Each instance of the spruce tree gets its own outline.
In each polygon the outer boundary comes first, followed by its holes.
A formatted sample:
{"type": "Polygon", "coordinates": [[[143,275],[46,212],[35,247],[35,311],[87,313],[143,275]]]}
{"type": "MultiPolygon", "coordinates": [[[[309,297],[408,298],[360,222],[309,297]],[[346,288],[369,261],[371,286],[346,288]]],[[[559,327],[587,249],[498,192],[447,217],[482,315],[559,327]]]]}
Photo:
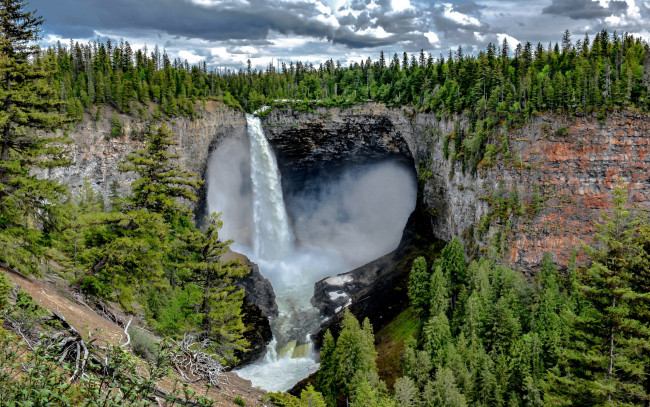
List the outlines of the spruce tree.
{"type": "Polygon", "coordinates": [[[32,11],[26,11],[27,2],[23,0],[0,0],[0,118],[0,248],[0,260],[23,271],[36,271],[36,259],[44,256],[44,248],[50,232],[56,228],[59,206],[65,196],[66,188],[57,182],[39,178],[33,174],[36,168],[49,168],[66,164],[65,150],[61,143],[65,139],[51,134],[54,130],[63,126],[67,120],[59,111],[60,103],[55,92],[49,85],[48,74],[36,60],[39,49],[34,43],[38,37],[43,20],[32,11]]]}
{"type": "Polygon", "coordinates": [[[599,248],[586,248],[592,259],[592,264],[577,285],[589,307],[578,315],[573,315],[570,322],[571,339],[563,355],[562,365],[563,371],[551,373],[547,402],[558,405],[570,404],[611,406],[634,405],[647,401],[647,355],[650,348],[650,328],[647,317],[650,294],[635,283],[634,266],[648,253],[639,245],[638,222],[626,206],[627,192],[624,186],[618,185],[614,191],[612,215],[603,215],[604,222],[598,225],[599,232],[595,238],[600,244],[599,248]]]}
{"type": "Polygon", "coordinates": [[[173,135],[166,125],[163,124],[146,136],[146,144],[145,148],[134,152],[127,157],[125,162],[121,164],[120,171],[125,172],[134,171],[139,177],[132,185],[132,194],[130,200],[135,208],[142,208],[163,215],[168,222],[176,223],[179,216],[190,216],[189,208],[180,200],[197,201],[195,190],[203,183],[197,179],[196,174],[182,170],[177,162],[181,155],[170,152],[170,148],[176,145],[173,139],[173,135]]]}
{"type": "Polygon", "coordinates": [[[333,356],[335,349],[335,341],[331,333],[328,328],[323,338],[323,343],[320,352],[320,367],[317,378],[317,388],[323,395],[329,406],[330,405],[334,405],[336,398],[336,362],[333,356]]]}
{"type": "Polygon", "coordinates": [[[468,282],[463,245],[457,237],[454,237],[454,239],[444,247],[439,258],[434,267],[440,266],[450,281],[451,303],[452,310],[456,309],[456,304],[461,290],[468,282]]]}
{"type": "Polygon", "coordinates": [[[366,318],[361,328],[358,321],[350,311],[346,308],[343,319],[341,332],[336,342],[336,346],[333,356],[336,366],[336,372],[335,376],[339,391],[348,398],[355,390],[354,385],[361,381],[354,379],[359,379],[359,375],[365,375],[377,372],[376,361],[377,355],[374,345],[374,337],[370,323],[366,318]]]}
{"type": "Polygon", "coordinates": [[[429,292],[430,284],[429,286],[430,275],[425,257],[419,256],[413,262],[412,267],[409,275],[408,292],[409,299],[420,315],[425,315],[429,308],[430,296],[429,292]]]}

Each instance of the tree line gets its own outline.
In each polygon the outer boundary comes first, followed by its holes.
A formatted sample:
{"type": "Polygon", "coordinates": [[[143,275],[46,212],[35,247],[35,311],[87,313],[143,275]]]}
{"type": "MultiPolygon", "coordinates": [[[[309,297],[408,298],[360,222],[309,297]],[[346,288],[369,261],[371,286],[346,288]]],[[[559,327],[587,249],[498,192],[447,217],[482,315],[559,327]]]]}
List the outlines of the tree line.
{"type": "Polygon", "coordinates": [[[382,51],[376,60],[368,59],[345,66],[330,59],[318,65],[295,62],[271,64],[264,69],[254,69],[249,62],[247,69],[208,70],[206,64],[191,65],[177,58],[173,60],[156,46],[150,53],[146,48],[133,50],[128,42],[95,42],[86,44],[72,43],[67,47],[60,44],[36,54],[32,64],[47,71],[51,85],[66,106],[68,116],[80,121],[84,112],[93,109],[96,117],[101,116],[101,105],[108,104],[125,113],[137,114],[146,120],[150,115],[157,119],[179,115],[196,117],[198,102],[208,99],[219,100],[232,107],[250,112],[257,111],[261,106],[288,103],[299,109],[310,109],[317,105],[343,106],[370,101],[380,102],[393,106],[410,105],[421,111],[437,113],[440,118],[462,113],[469,121],[468,129],[453,134],[454,152],[451,159],[461,161],[464,169],[476,170],[481,164],[489,164],[492,151],[486,146],[497,144],[496,128],[516,125],[541,112],[557,112],[582,115],[597,111],[602,120],[611,110],[634,109],[645,111],[650,107],[650,55],[648,43],[640,37],[603,30],[593,36],[575,40],[567,30],[559,43],[545,45],[528,42],[511,47],[505,39],[499,46],[491,44],[475,55],[464,54],[462,47],[434,59],[430,53],[385,55],[382,51]]]}
{"type": "Polygon", "coordinates": [[[544,111],[590,112],[594,110],[634,107],[646,109],[650,106],[650,57],[646,40],[627,34],[620,35],[603,30],[592,37],[587,36],[574,42],[568,30],[563,34],[561,43],[542,45],[528,42],[511,47],[505,39],[498,47],[491,43],[476,55],[466,55],[462,49],[434,58],[423,50],[417,55],[402,53],[386,57],[382,51],[377,60],[368,59],[345,66],[330,59],[317,66],[300,62],[284,62],[258,70],[249,65],[247,69],[208,71],[206,64],[191,65],[177,58],[173,60],[156,46],[150,53],[147,48],[133,50],[128,42],[95,42],[86,44],[72,43],[67,47],[60,44],[38,53],[34,63],[49,70],[55,90],[72,105],[88,108],[98,104],[110,104],[124,112],[131,112],[140,104],[157,103],[168,115],[193,114],[192,104],[203,98],[223,97],[225,93],[248,112],[256,111],[261,105],[280,99],[345,101],[353,103],[375,101],[395,105],[413,105],[426,111],[466,113],[482,117],[489,113],[529,115],[544,111]]]}

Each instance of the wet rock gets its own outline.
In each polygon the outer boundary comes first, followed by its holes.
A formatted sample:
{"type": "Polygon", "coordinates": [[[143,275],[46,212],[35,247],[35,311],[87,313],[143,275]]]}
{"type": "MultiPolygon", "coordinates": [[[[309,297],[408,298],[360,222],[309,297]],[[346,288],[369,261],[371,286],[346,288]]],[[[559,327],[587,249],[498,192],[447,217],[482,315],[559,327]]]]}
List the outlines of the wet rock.
{"type": "Polygon", "coordinates": [[[237,286],[245,290],[245,297],[242,309],[243,319],[246,329],[244,336],[249,343],[249,349],[245,352],[238,352],[235,356],[240,360],[238,367],[252,363],[264,355],[267,345],[273,338],[270,325],[269,318],[277,316],[278,310],[275,300],[275,294],[271,283],[261,274],[257,265],[249,260],[245,255],[230,251],[221,256],[223,261],[238,259],[250,270],[248,274],[236,282],[237,286]]]}
{"type": "Polygon", "coordinates": [[[260,273],[258,265],[251,261],[243,254],[230,251],[222,257],[225,262],[235,258],[240,260],[250,271],[247,275],[237,281],[237,285],[245,290],[247,298],[250,303],[255,304],[266,317],[274,317],[278,315],[278,309],[275,294],[272,286],[269,280],[260,273]]]}

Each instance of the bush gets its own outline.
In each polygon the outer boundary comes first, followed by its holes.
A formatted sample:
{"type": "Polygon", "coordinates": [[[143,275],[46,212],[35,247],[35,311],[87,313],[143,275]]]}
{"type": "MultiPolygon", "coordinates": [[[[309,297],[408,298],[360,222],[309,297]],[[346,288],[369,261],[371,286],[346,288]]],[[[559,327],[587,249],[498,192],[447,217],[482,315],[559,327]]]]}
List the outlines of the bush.
{"type": "Polygon", "coordinates": [[[8,296],[12,289],[12,285],[9,279],[6,275],[4,271],[0,271],[0,312],[2,312],[8,304],[8,296]]]}
{"type": "Polygon", "coordinates": [[[123,136],[124,134],[124,126],[123,124],[115,114],[112,115],[111,120],[112,124],[111,133],[109,139],[117,138],[123,136]]]}
{"type": "Polygon", "coordinates": [[[154,360],[158,347],[158,339],[151,333],[141,328],[137,327],[129,330],[131,341],[131,345],[134,353],[144,359],[149,360],[154,360]]]}
{"type": "Polygon", "coordinates": [[[565,126],[561,126],[555,133],[557,136],[562,137],[566,137],[568,134],[568,128],[565,126]]]}
{"type": "Polygon", "coordinates": [[[246,402],[239,396],[238,396],[233,399],[233,401],[234,403],[240,406],[244,407],[246,406],[246,402]]]}
{"type": "Polygon", "coordinates": [[[81,282],[81,289],[84,293],[102,298],[106,298],[111,292],[110,287],[103,283],[95,276],[90,275],[84,277],[81,282]]]}

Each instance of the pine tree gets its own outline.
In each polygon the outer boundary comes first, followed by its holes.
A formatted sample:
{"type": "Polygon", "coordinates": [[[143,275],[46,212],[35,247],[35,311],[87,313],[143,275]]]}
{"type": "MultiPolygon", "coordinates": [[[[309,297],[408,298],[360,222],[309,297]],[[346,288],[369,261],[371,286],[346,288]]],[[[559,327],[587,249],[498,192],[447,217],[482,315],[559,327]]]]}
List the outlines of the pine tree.
{"type": "Polygon", "coordinates": [[[442,266],[437,265],[434,272],[431,276],[430,287],[430,305],[429,311],[432,316],[438,315],[441,313],[446,313],[449,307],[448,288],[448,281],[442,270],[442,266]]]}
{"type": "Polygon", "coordinates": [[[323,338],[323,343],[320,352],[320,367],[317,378],[317,388],[323,395],[329,406],[335,404],[336,394],[336,367],[335,360],[333,356],[335,349],[335,341],[331,333],[328,328],[323,338]]]}
{"type": "Polygon", "coordinates": [[[31,60],[39,51],[38,46],[32,44],[37,40],[43,20],[32,11],[26,11],[27,2],[22,0],[0,0],[0,103],[2,107],[0,114],[0,248],[0,260],[23,271],[36,271],[36,260],[44,255],[44,249],[49,233],[56,228],[59,206],[65,196],[66,188],[55,181],[40,179],[33,174],[36,168],[49,168],[66,164],[65,150],[61,143],[65,139],[50,133],[66,124],[67,119],[58,113],[60,105],[55,91],[48,85],[48,74],[41,65],[31,60]]]}
{"type": "Polygon", "coordinates": [[[374,336],[372,332],[372,327],[367,319],[363,322],[363,327],[360,326],[358,321],[347,308],[343,317],[341,332],[336,342],[336,347],[332,356],[336,365],[336,372],[335,376],[339,391],[345,396],[348,397],[353,393],[354,389],[355,380],[359,374],[363,375],[377,371],[376,362],[377,355],[374,345],[374,336]]]}
{"type": "Polygon", "coordinates": [[[243,289],[236,289],[233,282],[248,273],[248,269],[242,266],[239,260],[224,261],[220,258],[227,252],[232,241],[221,241],[218,233],[223,224],[218,214],[213,214],[209,217],[205,232],[196,231],[189,236],[188,249],[191,256],[183,266],[188,269],[190,274],[187,280],[198,284],[203,293],[201,301],[198,308],[201,319],[203,334],[206,338],[210,339],[217,354],[227,360],[232,360],[235,351],[244,349],[248,344],[242,335],[244,328],[241,311],[245,294],[243,289]]]}
{"type": "Polygon", "coordinates": [[[426,406],[439,407],[463,407],[467,406],[466,398],[459,390],[456,383],[453,372],[448,368],[441,368],[437,371],[435,381],[429,383],[425,389],[423,397],[426,401],[426,406]]]}
{"type": "Polygon", "coordinates": [[[132,195],[130,200],[135,207],[162,214],[168,222],[176,222],[178,217],[184,215],[190,217],[189,209],[180,199],[191,201],[196,201],[195,190],[203,183],[196,179],[196,174],[190,173],[181,169],[177,163],[180,156],[169,151],[176,144],[173,140],[173,135],[164,124],[146,136],[146,147],[129,155],[124,163],[120,167],[120,171],[124,172],[133,171],[140,177],[132,183],[132,195]]]}
{"type": "Polygon", "coordinates": [[[456,304],[461,290],[468,282],[464,252],[462,244],[458,238],[454,236],[454,239],[444,247],[438,260],[435,265],[435,267],[440,266],[450,281],[451,301],[452,310],[456,309],[456,304]]]}
{"type": "Polygon", "coordinates": [[[417,387],[413,381],[408,377],[401,377],[396,380],[395,385],[395,398],[399,406],[404,407],[417,407],[419,399],[419,392],[417,387]]]}

